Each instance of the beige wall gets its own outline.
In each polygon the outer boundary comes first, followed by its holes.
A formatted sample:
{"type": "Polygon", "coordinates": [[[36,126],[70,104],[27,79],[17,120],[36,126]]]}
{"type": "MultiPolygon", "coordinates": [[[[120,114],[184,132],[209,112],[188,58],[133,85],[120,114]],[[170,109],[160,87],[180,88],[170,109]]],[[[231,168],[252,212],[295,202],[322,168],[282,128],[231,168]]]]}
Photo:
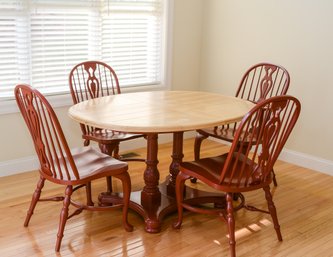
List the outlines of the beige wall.
{"type": "Polygon", "coordinates": [[[199,79],[201,70],[200,63],[200,59],[202,31],[202,14],[203,0],[174,0],[174,15],[173,38],[173,60],[172,71],[173,77],[171,85],[171,90],[199,90],[199,79]]]}
{"type": "MultiPolygon", "coordinates": [[[[300,120],[287,147],[292,150],[333,161],[333,139],[332,135],[333,127],[333,105],[330,100],[333,95],[333,78],[331,74],[333,51],[333,19],[331,15],[333,4],[330,0],[312,1],[308,0],[280,1],[255,0],[249,1],[221,0],[175,0],[174,4],[172,77],[171,90],[199,90],[218,92],[233,95],[241,76],[245,69],[256,62],[267,61],[281,64],[289,70],[292,79],[290,93],[301,100],[303,108],[300,120]]],[[[0,139],[1,145],[0,162],[8,161],[33,156],[34,152],[29,135],[19,114],[0,115],[0,139]]],[[[72,148],[82,144],[79,126],[67,117],[67,107],[55,109],[72,148]]]]}
{"type": "Polygon", "coordinates": [[[291,1],[285,0],[275,1],[259,0],[245,1],[223,0],[204,0],[202,45],[201,58],[201,76],[200,80],[201,90],[219,92],[233,95],[243,72],[252,64],[262,61],[267,61],[283,65],[291,74],[291,83],[289,93],[299,98],[302,104],[302,111],[300,119],[294,132],[287,145],[288,149],[333,161],[333,105],[332,101],[333,89],[332,63],[333,59],[333,18],[332,14],[333,2],[329,0],[314,1],[308,0],[297,0],[291,1]]]}

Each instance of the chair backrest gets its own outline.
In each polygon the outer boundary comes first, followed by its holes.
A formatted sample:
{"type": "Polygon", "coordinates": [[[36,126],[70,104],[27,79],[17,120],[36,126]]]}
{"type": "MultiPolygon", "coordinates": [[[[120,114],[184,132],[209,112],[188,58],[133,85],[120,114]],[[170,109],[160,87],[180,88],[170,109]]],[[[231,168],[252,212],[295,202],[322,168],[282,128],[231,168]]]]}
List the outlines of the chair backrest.
{"type": "Polygon", "coordinates": [[[220,182],[229,184],[231,186],[238,187],[256,186],[260,187],[266,182],[271,173],[273,166],[277,159],[289,136],[299,116],[301,107],[300,102],[295,98],[291,96],[277,96],[259,102],[241,121],[238,128],[224,167],[221,173],[220,182]]]}
{"type": "MultiPolygon", "coordinates": [[[[251,67],[246,71],[241,80],[235,96],[252,102],[256,103],[270,97],[282,95],[286,94],[288,90],[290,82],[290,77],[288,71],[284,68],[280,66],[274,64],[266,63],[260,63],[251,67]]],[[[223,125],[219,128],[222,130],[232,128],[234,134],[238,126],[238,123],[231,124],[223,125]]],[[[215,127],[216,131],[219,127],[215,127]]]]}
{"type": "Polygon", "coordinates": [[[66,140],[63,133],[61,126],[53,109],[44,96],[37,90],[28,85],[17,85],[15,88],[15,98],[21,113],[25,121],[31,135],[40,164],[40,170],[45,176],[51,180],[66,180],[79,179],[79,174],[66,140]]]}
{"type": "MultiPolygon", "coordinates": [[[[102,62],[98,61],[87,61],[80,63],[73,67],[69,75],[69,84],[73,102],[75,104],[87,100],[103,96],[111,95],[120,94],[121,92],[118,79],[116,74],[114,70],[108,65],[102,62]]],[[[81,123],[80,125],[83,135],[89,134],[90,132],[95,130],[95,128],[81,123]]]]}
{"type": "Polygon", "coordinates": [[[280,95],[285,95],[288,90],[290,82],[290,77],[288,71],[284,68],[280,66],[274,64],[266,63],[259,63],[249,68],[245,73],[242,78],[238,89],[236,93],[236,97],[248,100],[256,103],[267,98],[280,95]]]}
{"type": "Polygon", "coordinates": [[[118,79],[116,74],[114,70],[108,65],[102,62],[98,61],[87,61],[78,64],[73,67],[69,75],[69,84],[72,97],[74,104],[78,103],[82,101],[98,97],[117,94],[121,93],[118,79]]]}

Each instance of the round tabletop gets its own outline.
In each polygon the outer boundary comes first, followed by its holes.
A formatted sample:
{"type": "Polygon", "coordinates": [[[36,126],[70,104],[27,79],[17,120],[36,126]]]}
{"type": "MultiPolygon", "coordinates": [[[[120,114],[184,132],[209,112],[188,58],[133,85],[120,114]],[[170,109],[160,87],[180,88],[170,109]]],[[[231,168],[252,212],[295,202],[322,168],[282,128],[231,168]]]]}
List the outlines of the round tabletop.
{"type": "Polygon", "coordinates": [[[205,128],[239,121],[255,104],[238,98],[218,94],[199,91],[152,91],[146,92],[127,93],[102,97],[89,100],[77,104],[69,108],[69,116],[79,122],[91,126],[125,132],[138,133],[164,133],[171,132],[186,131],[205,128]]]}

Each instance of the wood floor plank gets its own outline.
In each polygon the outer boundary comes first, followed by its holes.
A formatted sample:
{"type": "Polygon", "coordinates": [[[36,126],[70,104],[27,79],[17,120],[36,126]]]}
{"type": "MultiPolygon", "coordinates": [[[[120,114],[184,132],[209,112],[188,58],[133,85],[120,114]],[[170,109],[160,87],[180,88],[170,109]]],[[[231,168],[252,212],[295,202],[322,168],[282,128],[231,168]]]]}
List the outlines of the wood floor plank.
{"type": "MultiPolygon", "coordinates": [[[[0,256],[6,257],[27,256],[90,256],[113,256],[152,257],[175,256],[189,257],[198,256],[229,256],[229,251],[226,225],[217,218],[210,216],[185,212],[183,224],[181,230],[173,230],[172,225],[176,218],[176,214],[172,214],[165,219],[160,233],[154,234],[149,234],[144,231],[142,218],[131,210],[129,214],[129,220],[135,227],[134,232],[128,233],[121,226],[121,209],[110,212],[92,213],[86,212],[74,217],[67,222],[60,253],[56,254],[54,250],[61,206],[61,202],[39,202],[28,228],[23,227],[24,220],[38,177],[38,171],[24,173],[0,178],[0,256]]],[[[241,210],[235,214],[236,224],[236,246],[237,256],[255,257],[288,256],[333,257],[333,221],[332,217],[333,209],[333,177],[287,163],[278,161],[275,167],[279,186],[272,189],[274,201],[276,205],[283,238],[283,243],[278,241],[269,215],[241,210]]],[[[172,146],[168,144],[159,145],[159,169],[162,181],[167,176],[172,146]]],[[[143,175],[144,163],[129,163],[133,190],[140,190],[143,186],[143,175]]],[[[202,156],[212,156],[227,151],[228,147],[212,141],[204,140],[202,147],[202,156]]],[[[247,202],[261,208],[267,208],[263,191],[246,193],[247,202]]],[[[42,196],[63,195],[64,188],[47,182],[42,196]]],[[[193,160],[193,139],[186,139],[184,143],[184,160],[193,160]]],[[[93,196],[97,197],[98,193],[106,189],[106,184],[104,178],[93,182],[93,196]]],[[[80,200],[84,199],[85,195],[83,189],[74,197],[80,200]]],[[[119,181],[113,181],[115,190],[122,190],[119,181]]],[[[139,149],[136,151],[140,156],[145,157],[146,149],[139,149]]],[[[203,183],[199,182],[192,187],[205,188],[203,183]]]]}

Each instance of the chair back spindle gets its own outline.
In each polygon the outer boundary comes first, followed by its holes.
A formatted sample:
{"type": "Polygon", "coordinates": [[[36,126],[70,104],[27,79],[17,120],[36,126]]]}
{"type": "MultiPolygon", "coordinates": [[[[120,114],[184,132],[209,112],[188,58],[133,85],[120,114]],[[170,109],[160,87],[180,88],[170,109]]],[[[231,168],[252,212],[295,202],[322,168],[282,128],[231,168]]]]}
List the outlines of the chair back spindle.
{"type": "Polygon", "coordinates": [[[265,63],[260,63],[253,66],[246,71],[242,78],[238,89],[236,93],[236,97],[251,101],[255,103],[270,97],[281,95],[285,95],[288,90],[290,82],[290,78],[289,74],[285,68],[273,64],[265,63]]]}

